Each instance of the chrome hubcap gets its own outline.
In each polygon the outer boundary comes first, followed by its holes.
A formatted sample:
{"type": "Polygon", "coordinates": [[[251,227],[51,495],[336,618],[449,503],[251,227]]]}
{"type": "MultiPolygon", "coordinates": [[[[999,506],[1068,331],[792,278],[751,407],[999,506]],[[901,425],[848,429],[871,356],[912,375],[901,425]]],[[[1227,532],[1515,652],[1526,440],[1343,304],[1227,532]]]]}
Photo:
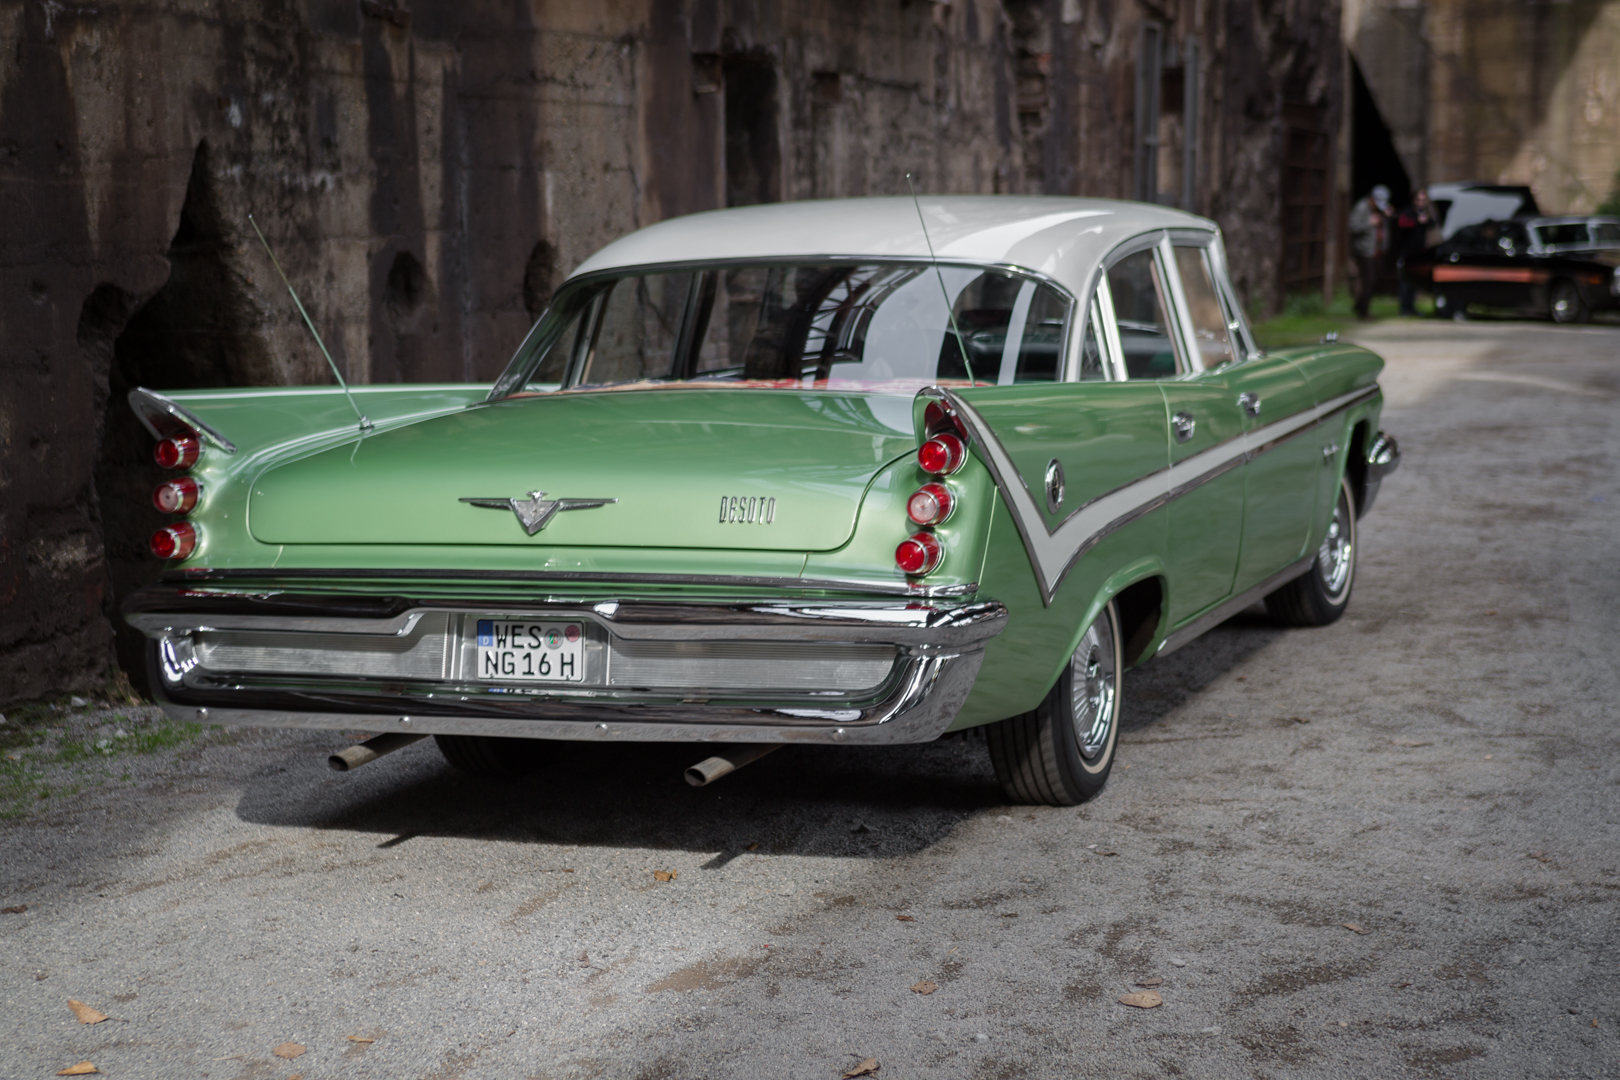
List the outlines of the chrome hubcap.
{"type": "Polygon", "coordinates": [[[1353,565],[1354,532],[1348,503],[1342,492],[1335,508],[1334,516],[1318,554],[1317,565],[1325,590],[1332,599],[1338,599],[1348,587],[1353,565]]]}
{"type": "Polygon", "coordinates": [[[1105,612],[1098,617],[1084,635],[1071,661],[1071,706],[1081,755],[1088,763],[1096,760],[1108,749],[1116,714],[1117,672],[1115,668],[1115,650],[1110,620],[1105,612]]]}

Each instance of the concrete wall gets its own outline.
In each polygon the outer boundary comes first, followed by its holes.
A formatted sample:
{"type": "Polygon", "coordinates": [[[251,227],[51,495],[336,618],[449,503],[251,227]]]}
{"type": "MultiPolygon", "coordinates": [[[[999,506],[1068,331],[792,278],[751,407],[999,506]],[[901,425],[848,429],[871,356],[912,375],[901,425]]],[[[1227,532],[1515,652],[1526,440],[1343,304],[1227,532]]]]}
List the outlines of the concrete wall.
{"type": "Polygon", "coordinates": [[[349,379],[366,382],[492,379],[568,270],[615,235],[668,216],[740,202],[902,192],[908,169],[924,191],[1073,193],[1123,197],[1131,191],[1134,64],[1141,20],[1159,18],[1171,40],[1200,39],[1203,95],[1196,202],[1226,227],[1240,286],[1258,306],[1276,303],[1280,104],[1306,100],[1338,116],[1338,4],[1290,0],[781,0],[456,0],[175,0],[89,5],[0,1],[0,703],[93,687],[109,676],[115,656],[136,664],[135,639],[113,640],[115,602],[158,571],[143,549],[152,527],[150,443],[122,402],[128,388],[327,383],[331,377],[246,221],[257,218],[349,379]]]}
{"type": "Polygon", "coordinates": [[[1620,164],[1620,0],[1565,0],[1556,3],[1521,0],[1346,0],[1343,36],[1359,63],[1413,183],[1474,179],[1531,185],[1544,211],[1587,213],[1614,189],[1620,164]]]}

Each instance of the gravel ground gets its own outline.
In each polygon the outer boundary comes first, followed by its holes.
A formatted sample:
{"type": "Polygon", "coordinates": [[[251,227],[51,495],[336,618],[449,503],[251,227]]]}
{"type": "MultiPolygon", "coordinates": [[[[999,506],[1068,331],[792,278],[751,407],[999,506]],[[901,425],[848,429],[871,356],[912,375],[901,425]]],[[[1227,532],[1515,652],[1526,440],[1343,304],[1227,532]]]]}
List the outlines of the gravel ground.
{"type": "Polygon", "coordinates": [[[473,782],[448,770],[428,741],[346,776],[324,766],[338,735],[166,730],[150,711],[81,709],[37,718],[7,764],[14,816],[0,827],[0,1077],[44,1077],[84,1059],[112,1077],[835,1077],[874,1057],[881,1077],[1596,1077],[1620,1074],[1620,811],[1616,716],[1620,597],[1612,538],[1620,524],[1620,330],[1497,323],[1378,326],[1362,336],[1388,356],[1386,428],[1400,436],[1406,459],[1363,524],[1360,571],[1348,616],[1326,630],[1280,631],[1255,610],[1129,677],[1119,766],[1102,797],[1077,810],[1003,806],[978,738],[893,749],[788,748],[703,791],[681,782],[692,747],[579,747],[526,783],[473,782]],[[1141,1011],[1116,1000],[1155,978],[1163,1006],[1141,1011]],[[81,1025],[67,1000],[81,1000],[113,1019],[81,1025]],[[291,1060],[271,1053],[288,1042],[308,1048],[291,1060]]]}

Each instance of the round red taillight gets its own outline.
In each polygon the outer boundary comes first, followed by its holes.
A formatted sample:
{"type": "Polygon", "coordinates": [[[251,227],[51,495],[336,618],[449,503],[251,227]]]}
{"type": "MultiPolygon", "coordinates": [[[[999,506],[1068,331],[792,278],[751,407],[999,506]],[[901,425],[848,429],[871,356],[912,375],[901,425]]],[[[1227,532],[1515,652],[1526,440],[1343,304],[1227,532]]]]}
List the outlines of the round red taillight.
{"type": "Polygon", "coordinates": [[[953,432],[959,436],[963,434],[960,421],[954,411],[938,401],[931,401],[926,407],[924,415],[924,433],[929,436],[946,431],[953,432]]]}
{"type": "Polygon", "coordinates": [[[945,485],[938,483],[929,483],[922,487],[909,498],[907,505],[907,514],[915,524],[923,526],[939,525],[951,515],[955,501],[953,495],[945,485]]]}
{"type": "Polygon", "coordinates": [[[942,433],[931,438],[920,446],[918,452],[918,463],[925,472],[936,475],[948,475],[957,471],[965,461],[966,449],[961,439],[954,434],[942,433]]]}
{"type": "Polygon", "coordinates": [[[939,564],[943,556],[943,545],[934,534],[926,532],[918,532],[909,537],[897,547],[895,557],[897,566],[904,572],[911,575],[923,575],[932,572],[939,564]]]}
{"type": "Polygon", "coordinates": [[[187,513],[195,507],[200,496],[201,488],[197,481],[190,477],[180,477],[161,484],[153,492],[153,505],[160,511],[166,513],[187,513]]]}
{"type": "Polygon", "coordinates": [[[199,537],[196,527],[186,522],[179,522],[165,527],[153,533],[150,542],[150,548],[153,555],[161,559],[170,560],[188,558],[196,549],[199,537]]]}
{"type": "Polygon", "coordinates": [[[184,436],[161,440],[154,449],[154,458],[159,465],[165,468],[187,468],[196,462],[200,453],[200,443],[196,438],[184,436]]]}

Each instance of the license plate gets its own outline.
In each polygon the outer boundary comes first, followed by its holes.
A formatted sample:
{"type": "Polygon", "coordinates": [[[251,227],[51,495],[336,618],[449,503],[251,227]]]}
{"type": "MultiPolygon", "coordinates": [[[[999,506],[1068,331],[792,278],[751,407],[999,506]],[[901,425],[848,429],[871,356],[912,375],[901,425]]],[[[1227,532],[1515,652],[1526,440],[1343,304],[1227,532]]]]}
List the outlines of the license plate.
{"type": "Polygon", "coordinates": [[[578,682],[584,681],[584,634],[580,623],[489,620],[477,620],[477,659],[476,678],[480,680],[578,682]]]}

